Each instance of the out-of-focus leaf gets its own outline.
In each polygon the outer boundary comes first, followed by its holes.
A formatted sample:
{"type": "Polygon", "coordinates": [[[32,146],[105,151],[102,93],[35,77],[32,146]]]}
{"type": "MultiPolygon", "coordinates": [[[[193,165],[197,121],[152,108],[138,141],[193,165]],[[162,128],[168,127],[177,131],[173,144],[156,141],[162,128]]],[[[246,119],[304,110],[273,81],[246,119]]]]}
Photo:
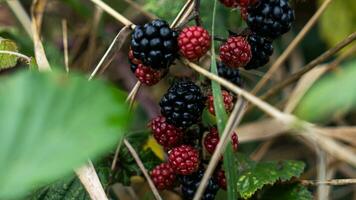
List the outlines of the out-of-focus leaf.
{"type": "Polygon", "coordinates": [[[257,191],[262,188],[266,185],[272,185],[278,181],[283,182],[287,181],[295,177],[299,177],[303,171],[305,164],[299,161],[292,161],[288,160],[282,161],[274,161],[257,163],[253,161],[249,160],[245,157],[240,155],[236,157],[236,166],[239,166],[239,177],[237,183],[237,190],[242,198],[250,198],[257,191]]]}
{"type": "Polygon", "coordinates": [[[301,101],[296,110],[296,114],[300,117],[306,120],[314,122],[318,121],[318,122],[326,120],[332,118],[333,115],[339,113],[346,112],[356,107],[356,94],[355,90],[356,80],[356,62],[354,61],[344,65],[340,70],[334,73],[328,75],[314,85],[301,101]]]}
{"type": "MultiPolygon", "coordinates": [[[[320,28],[322,36],[326,39],[327,43],[331,46],[333,46],[347,36],[356,30],[356,4],[354,0],[344,0],[340,1],[332,1],[331,3],[325,12],[321,17],[320,22],[320,28]]],[[[326,0],[319,0],[319,5],[320,5],[326,0]]]]}
{"type": "Polygon", "coordinates": [[[279,184],[281,185],[275,185],[263,193],[262,197],[259,199],[270,200],[311,200],[314,198],[313,197],[310,191],[304,186],[300,184],[289,184],[283,185],[279,184]]]}
{"type": "Polygon", "coordinates": [[[21,72],[0,79],[0,134],[0,199],[6,199],[17,198],[35,188],[48,183],[71,172],[82,164],[87,161],[88,157],[93,159],[111,149],[122,136],[129,120],[128,108],[125,103],[125,94],[98,80],[88,82],[85,76],[73,75],[69,76],[58,72],[46,73],[40,73],[32,71],[21,72]]]}
{"type": "MultiPolygon", "coordinates": [[[[0,53],[0,69],[4,69],[13,67],[17,64],[18,58],[18,56],[4,53],[0,53]]],[[[4,39],[0,37],[0,50],[8,51],[13,52],[18,52],[18,48],[16,44],[12,41],[7,39],[4,39]]]]}

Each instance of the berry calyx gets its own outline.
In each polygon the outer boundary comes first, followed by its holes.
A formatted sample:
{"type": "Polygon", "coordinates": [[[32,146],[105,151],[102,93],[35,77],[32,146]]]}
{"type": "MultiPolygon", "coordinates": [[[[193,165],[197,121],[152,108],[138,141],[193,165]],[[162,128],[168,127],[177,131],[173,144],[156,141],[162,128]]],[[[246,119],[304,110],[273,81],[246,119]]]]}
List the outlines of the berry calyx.
{"type": "MultiPolygon", "coordinates": [[[[212,127],[207,135],[205,136],[203,141],[205,149],[206,149],[208,153],[213,154],[220,139],[219,138],[219,134],[217,128],[213,127],[212,127]]],[[[236,133],[234,132],[231,137],[232,144],[234,152],[238,150],[238,142],[239,144],[238,138],[236,133]]]]}
{"type": "Polygon", "coordinates": [[[233,36],[228,38],[228,40],[224,44],[220,46],[220,57],[222,61],[222,62],[231,67],[242,67],[246,65],[250,60],[252,56],[251,49],[250,45],[249,44],[245,38],[241,36],[233,36]]]}
{"type": "Polygon", "coordinates": [[[168,189],[172,188],[176,178],[176,176],[173,169],[169,163],[162,163],[158,165],[151,171],[151,176],[152,180],[155,185],[159,190],[168,189]]]}
{"type": "Polygon", "coordinates": [[[176,146],[180,144],[183,138],[183,134],[182,130],[166,122],[166,118],[162,116],[158,116],[151,121],[149,125],[152,131],[154,137],[159,144],[166,148],[171,148],[176,146]]]}
{"type": "Polygon", "coordinates": [[[178,37],[178,43],[180,54],[189,60],[193,61],[198,59],[204,55],[210,49],[211,43],[211,38],[208,31],[203,28],[199,26],[189,26],[191,27],[187,27],[182,30],[178,37]]]}
{"type": "MultiPolygon", "coordinates": [[[[228,92],[224,90],[223,89],[222,94],[223,100],[225,109],[227,113],[230,113],[232,111],[234,103],[233,102],[233,96],[228,92]]],[[[212,94],[209,94],[207,98],[207,107],[209,112],[213,115],[215,115],[214,104],[214,98],[212,94]]]]}
{"type": "Polygon", "coordinates": [[[198,151],[194,148],[190,146],[186,145],[181,145],[181,146],[173,148],[169,153],[168,158],[169,162],[173,168],[175,172],[176,173],[182,175],[188,175],[193,173],[197,171],[199,167],[200,161],[200,159],[198,151]]]}
{"type": "Polygon", "coordinates": [[[181,80],[176,82],[169,88],[167,92],[162,98],[160,102],[161,112],[166,119],[168,123],[180,128],[186,128],[198,122],[201,118],[202,112],[205,106],[203,101],[205,100],[199,87],[190,81],[185,80],[181,80]]]}
{"type": "Polygon", "coordinates": [[[147,23],[143,26],[137,25],[134,30],[132,34],[131,45],[133,52],[133,56],[141,61],[143,65],[150,67],[154,69],[165,69],[169,67],[173,62],[177,56],[178,50],[178,46],[177,41],[178,33],[170,28],[168,23],[164,20],[156,19],[151,22],[147,23]]]}

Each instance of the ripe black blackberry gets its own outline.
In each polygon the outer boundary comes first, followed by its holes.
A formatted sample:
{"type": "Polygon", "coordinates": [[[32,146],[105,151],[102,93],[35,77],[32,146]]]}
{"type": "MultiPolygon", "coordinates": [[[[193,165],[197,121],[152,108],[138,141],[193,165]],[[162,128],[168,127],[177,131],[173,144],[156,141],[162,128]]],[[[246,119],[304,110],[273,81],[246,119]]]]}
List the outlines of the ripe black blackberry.
{"type": "MultiPolygon", "coordinates": [[[[202,168],[196,172],[191,175],[183,176],[181,176],[178,178],[182,186],[181,189],[183,197],[186,200],[192,200],[197,189],[200,184],[200,182],[203,177],[204,173],[204,169],[202,168]]],[[[201,200],[214,200],[216,194],[219,189],[219,186],[217,181],[215,177],[211,177],[209,181],[205,191],[203,195],[202,196],[201,200]]]]}
{"type": "Polygon", "coordinates": [[[180,128],[186,128],[197,122],[201,119],[202,112],[205,106],[204,102],[205,100],[199,87],[192,82],[187,80],[181,80],[176,82],[169,88],[167,92],[162,98],[160,102],[161,112],[164,117],[166,117],[168,123],[180,128]]]}
{"type": "Polygon", "coordinates": [[[269,58],[272,54],[273,52],[273,48],[272,41],[269,39],[252,32],[247,38],[248,41],[251,47],[252,55],[252,57],[249,63],[244,67],[246,70],[255,69],[263,66],[269,62],[269,58]]]}
{"type": "Polygon", "coordinates": [[[224,63],[220,62],[218,64],[217,62],[218,75],[237,85],[241,87],[243,84],[242,77],[241,77],[238,69],[227,67],[224,63]]]}
{"type": "Polygon", "coordinates": [[[178,52],[178,46],[177,41],[178,33],[170,28],[168,23],[159,19],[157,19],[142,26],[136,26],[132,34],[131,45],[133,52],[133,56],[141,61],[145,66],[149,66],[155,69],[160,69],[169,67],[177,56],[178,52]]]}
{"type": "Polygon", "coordinates": [[[291,25],[294,20],[294,12],[292,8],[288,5],[288,0],[261,0],[254,5],[249,7],[247,13],[248,11],[247,23],[251,30],[261,35],[272,38],[275,38],[289,31],[291,27],[291,25]]]}

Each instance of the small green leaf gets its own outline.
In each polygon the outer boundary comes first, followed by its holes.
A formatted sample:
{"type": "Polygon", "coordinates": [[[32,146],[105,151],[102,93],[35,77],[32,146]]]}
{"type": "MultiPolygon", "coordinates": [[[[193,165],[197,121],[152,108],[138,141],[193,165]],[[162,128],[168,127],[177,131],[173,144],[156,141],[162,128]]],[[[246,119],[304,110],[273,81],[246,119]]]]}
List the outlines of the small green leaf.
{"type": "Polygon", "coordinates": [[[29,63],[29,69],[32,70],[38,70],[38,66],[36,61],[34,57],[31,57],[31,59],[29,63]]]}
{"type": "Polygon", "coordinates": [[[304,186],[300,184],[287,184],[283,185],[279,184],[281,185],[276,185],[264,192],[261,199],[268,200],[311,200],[314,198],[313,197],[310,191],[304,186]]]}
{"type": "Polygon", "coordinates": [[[77,75],[68,75],[56,72],[46,73],[40,73],[32,71],[23,71],[0,79],[0,157],[0,199],[6,199],[17,198],[36,188],[66,175],[87,161],[88,157],[93,159],[113,148],[122,137],[129,120],[128,108],[125,103],[125,94],[99,80],[87,81],[86,77],[77,75]]]}
{"type": "Polygon", "coordinates": [[[334,114],[340,113],[344,113],[353,109],[356,107],[356,93],[354,87],[356,84],[356,61],[344,65],[340,70],[334,73],[328,75],[321,80],[316,83],[305,96],[299,104],[296,110],[296,115],[306,120],[314,122],[323,121],[332,118],[334,114]]]}
{"type": "MultiPolygon", "coordinates": [[[[18,56],[10,54],[2,53],[0,53],[0,69],[4,69],[13,67],[17,64],[18,56]]],[[[14,52],[18,52],[18,48],[16,44],[12,41],[7,39],[2,39],[0,36],[0,50],[5,51],[14,52]]]]}
{"type": "Polygon", "coordinates": [[[236,165],[239,166],[239,177],[237,183],[237,190],[242,198],[249,198],[257,191],[262,188],[266,185],[271,185],[278,181],[284,182],[289,180],[294,177],[299,177],[303,171],[305,164],[299,161],[287,161],[289,160],[279,162],[275,161],[256,163],[250,160],[246,159],[246,157],[241,156],[237,156],[236,162],[237,161],[236,165]]]}

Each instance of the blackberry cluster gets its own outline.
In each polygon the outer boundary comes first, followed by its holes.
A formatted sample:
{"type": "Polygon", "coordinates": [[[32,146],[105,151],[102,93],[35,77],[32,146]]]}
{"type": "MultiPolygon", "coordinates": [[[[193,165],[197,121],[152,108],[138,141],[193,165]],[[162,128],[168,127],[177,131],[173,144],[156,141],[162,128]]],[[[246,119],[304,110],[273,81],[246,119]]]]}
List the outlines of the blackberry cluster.
{"type": "Polygon", "coordinates": [[[248,12],[247,23],[251,30],[263,36],[272,38],[276,38],[289,31],[291,27],[291,25],[294,20],[294,12],[292,8],[288,5],[288,0],[261,0],[253,6],[250,6],[247,11],[248,12]]]}
{"type": "Polygon", "coordinates": [[[204,103],[204,97],[199,87],[192,82],[187,80],[181,80],[176,82],[169,88],[167,92],[163,97],[160,102],[161,112],[163,116],[167,118],[167,122],[177,127],[186,128],[198,122],[201,118],[202,112],[205,106],[204,103]]]}
{"type": "Polygon", "coordinates": [[[178,33],[170,28],[168,23],[163,20],[157,19],[142,26],[136,26],[132,34],[131,47],[133,51],[133,55],[136,59],[140,60],[143,64],[150,67],[154,69],[164,69],[169,67],[173,62],[177,56],[178,49],[178,45],[177,41],[178,33]]]}
{"type": "Polygon", "coordinates": [[[252,58],[249,63],[245,66],[245,69],[255,69],[259,67],[263,66],[269,62],[269,57],[272,55],[273,51],[273,47],[272,42],[271,40],[260,35],[252,32],[247,38],[248,41],[251,47],[252,57],[252,58]]]}
{"type": "MultiPolygon", "coordinates": [[[[197,172],[187,176],[183,176],[179,177],[179,179],[182,185],[181,189],[184,199],[189,200],[193,199],[195,193],[200,184],[201,179],[203,178],[204,172],[205,170],[202,168],[197,171],[197,172]]],[[[214,200],[216,194],[219,189],[219,186],[217,181],[215,177],[212,177],[209,181],[205,191],[201,199],[204,200],[214,200]]]]}

